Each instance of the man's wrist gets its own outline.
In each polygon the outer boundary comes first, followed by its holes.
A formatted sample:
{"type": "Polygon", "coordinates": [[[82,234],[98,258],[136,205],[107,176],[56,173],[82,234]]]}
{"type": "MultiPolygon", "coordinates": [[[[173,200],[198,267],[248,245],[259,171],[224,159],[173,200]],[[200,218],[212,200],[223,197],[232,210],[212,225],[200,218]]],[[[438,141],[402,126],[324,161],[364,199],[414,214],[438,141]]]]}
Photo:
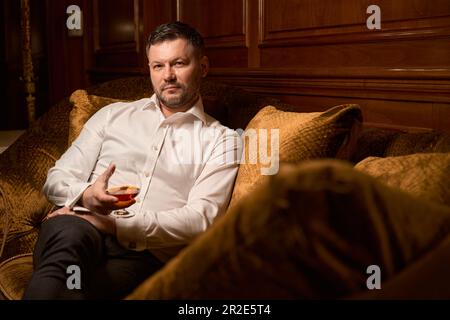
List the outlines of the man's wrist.
{"type": "Polygon", "coordinates": [[[90,209],[87,206],[88,201],[87,200],[87,194],[92,186],[88,186],[84,191],[78,201],[77,204],[78,205],[85,208],[90,209]]]}

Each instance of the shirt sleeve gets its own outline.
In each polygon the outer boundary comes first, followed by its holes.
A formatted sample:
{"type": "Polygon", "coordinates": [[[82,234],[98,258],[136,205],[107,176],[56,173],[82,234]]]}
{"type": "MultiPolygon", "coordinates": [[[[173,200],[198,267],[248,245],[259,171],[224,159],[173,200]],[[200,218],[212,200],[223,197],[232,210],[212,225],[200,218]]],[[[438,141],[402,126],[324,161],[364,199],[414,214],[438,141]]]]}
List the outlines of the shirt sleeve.
{"type": "Polygon", "coordinates": [[[78,137],[49,171],[43,188],[43,192],[51,202],[58,206],[67,206],[71,208],[76,204],[82,195],[86,188],[92,184],[89,179],[97,161],[97,158],[100,152],[105,132],[105,127],[109,119],[110,108],[105,107],[101,109],[90,118],[86,123],[78,137]]]}
{"type": "Polygon", "coordinates": [[[220,137],[202,171],[190,192],[186,205],[182,207],[164,211],[144,211],[129,217],[116,219],[117,240],[125,247],[137,250],[154,249],[184,245],[190,242],[198,235],[206,230],[214,221],[217,217],[225,213],[230,199],[242,152],[242,144],[240,136],[234,131],[230,129],[226,129],[224,134],[220,137]]]}

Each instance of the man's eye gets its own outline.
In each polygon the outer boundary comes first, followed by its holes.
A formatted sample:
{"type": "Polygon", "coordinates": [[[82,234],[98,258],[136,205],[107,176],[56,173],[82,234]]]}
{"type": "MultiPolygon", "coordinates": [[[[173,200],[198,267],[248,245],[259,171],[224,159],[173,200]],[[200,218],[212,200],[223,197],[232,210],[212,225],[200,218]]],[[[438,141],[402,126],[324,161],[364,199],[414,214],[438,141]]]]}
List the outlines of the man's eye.
{"type": "Polygon", "coordinates": [[[183,66],[184,64],[184,62],[180,61],[178,61],[174,64],[177,66],[183,66]]]}
{"type": "Polygon", "coordinates": [[[154,70],[158,70],[162,68],[162,66],[160,65],[154,65],[153,68],[154,70]]]}

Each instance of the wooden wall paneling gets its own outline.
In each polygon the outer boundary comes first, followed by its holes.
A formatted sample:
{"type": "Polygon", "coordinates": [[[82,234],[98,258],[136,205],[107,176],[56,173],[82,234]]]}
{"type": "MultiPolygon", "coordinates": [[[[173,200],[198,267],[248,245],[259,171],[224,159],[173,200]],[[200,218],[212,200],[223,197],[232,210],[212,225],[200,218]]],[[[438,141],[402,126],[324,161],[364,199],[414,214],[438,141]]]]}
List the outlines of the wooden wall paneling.
{"type": "MultiPolygon", "coordinates": [[[[143,0],[143,32],[142,36],[143,42],[142,48],[145,49],[147,39],[150,34],[155,28],[161,24],[173,21],[175,21],[177,17],[177,0],[167,0],[163,1],[157,0],[143,0]]],[[[144,68],[144,72],[148,72],[146,59],[146,54],[144,51],[142,57],[145,62],[144,68]]]]}
{"type": "Polygon", "coordinates": [[[89,72],[93,82],[101,82],[120,77],[127,76],[148,74],[148,67],[145,49],[147,39],[150,33],[154,28],[163,23],[176,20],[177,6],[176,0],[169,0],[165,1],[155,0],[119,0],[109,1],[103,0],[103,4],[108,7],[109,13],[103,16],[104,20],[108,21],[106,25],[100,25],[101,14],[99,6],[100,0],[94,1],[93,16],[93,22],[95,26],[94,39],[94,62],[89,72]],[[106,38],[100,33],[102,28],[109,28],[109,32],[115,28],[124,34],[119,38],[115,38],[113,34],[109,35],[105,41],[101,42],[101,37],[106,38]],[[122,13],[116,13],[123,9],[122,13]]]}
{"type": "Polygon", "coordinates": [[[356,0],[339,1],[329,0],[314,1],[310,0],[262,0],[262,46],[272,46],[316,44],[345,43],[368,41],[374,41],[413,38],[450,36],[449,20],[450,14],[450,1],[444,0],[427,1],[423,0],[399,0],[395,1],[387,0],[380,0],[375,3],[381,8],[382,22],[382,30],[376,31],[367,30],[366,23],[367,16],[366,9],[374,1],[356,0]]]}
{"type": "Polygon", "coordinates": [[[299,110],[314,111],[341,103],[357,102],[362,105],[367,121],[377,125],[407,127],[450,128],[447,118],[450,108],[450,0],[379,0],[375,3],[381,7],[382,30],[368,30],[366,26],[366,9],[374,1],[366,0],[214,0],[131,0],[93,0],[92,22],[94,27],[92,58],[90,73],[97,81],[133,74],[148,74],[144,49],[147,35],[159,24],[175,20],[182,20],[196,27],[204,36],[207,54],[211,62],[210,78],[233,84],[255,92],[274,96],[299,106],[299,110]]]}
{"type": "Polygon", "coordinates": [[[432,107],[433,113],[432,118],[433,124],[433,128],[440,130],[446,131],[450,133],[450,104],[442,103],[433,103],[432,107]]]}
{"type": "Polygon", "coordinates": [[[450,83],[447,70],[431,70],[427,73],[420,70],[402,70],[363,68],[358,68],[346,77],[340,76],[341,71],[328,72],[328,69],[318,69],[314,68],[294,69],[263,68],[245,69],[216,68],[211,70],[210,77],[223,80],[256,92],[264,94],[281,93],[291,95],[303,95],[349,97],[380,99],[387,99],[405,101],[450,102],[450,83]]]}
{"type": "Polygon", "coordinates": [[[10,0],[6,0],[1,3],[2,11],[2,16],[0,21],[2,36],[2,58],[1,62],[3,71],[1,75],[4,91],[4,95],[2,95],[3,102],[0,107],[0,111],[2,115],[0,118],[0,130],[22,129],[27,127],[27,119],[23,83],[20,79],[22,75],[21,37],[20,14],[20,1],[10,0]]]}
{"type": "Polygon", "coordinates": [[[258,46],[260,41],[260,27],[261,8],[259,0],[245,0],[246,10],[246,43],[248,50],[248,67],[260,67],[260,51],[258,46]]]}
{"type": "Polygon", "coordinates": [[[139,73],[142,69],[143,64],[142,57],[142,45],[143,39],[142,33],[143,27],[142,14],[143,0],[93,0],[93,14],[94,30],[93,34],[94,52],[94,63],[92,72],[95,78],[95,73],[119,74],[128,73],[139,73]]]}
{"type": "Polygon", "coordinates": [[[450,66],[450,34],[447,38],[394,41],[363,43],[353,43],[322,45],[294,46],[281,48],[277,47],[263,48],[261,51],[261,65],[265,67],[313,67],[322,68],[326,67],[330,68],[339,67],[368,67],[407,68],[423,68],[446,67],[448,70],[450,66]]]}
{"type": "MultiPolygon", "coordinates": [[[[258,54],[259,64],[249,62],[246,68],[216,68],[210,71],[212,78],[234,84],[255,92],[279,97],[284,101],[297,104],[301,110],[314,111],[321,109],[325,100],[329,106],[357,100],[363,107],[367,120],[373,124],[391,126],[430,127],[450,130],[450,123],[441,116],[447,116],[450,108],[450,1],[444,0],[429,1],[421,0],[376,1],[382,11],[382,30],[369,31],[366,26],[366,9],[373,1],[357,0],[340,1],[328,0],[259,0],[259,25],[258,54]]],[[[251,23],[247,18],[248,28],[251,23]]]]}
{"type": "Polygon", "coordinates": [[[206,52],[210,59],[210,62],[213,67],[244,67],[248,66],[248,52],[246,35],[247,27],[246,0],[240,0],[217,1],[201,0],[177,0],[177,19],[192,25],[203,35],[205,42],[206,52]]]}
{"type": "Polygon", "coordinates": [[[83,8],[82,6],[83,14],[83,26],[84,30],[83,35],[83,63],[84,67],[83,70],[85,88],[94,84],[90,76],[90,71],[94,67],[95,63],[94,46],[94,29],[93,8],[93,4],[91,0],[83,0],[83,8]]]}
{"type": "Polygon", "coordinates": [[[47,0],[47,45],[49,64],[49,82],[50,106],[63,98],[69,96],[75,89],[84,88],[87,84],[85,57],[85,37],[88,37],[90,30],[86,28],[86,19],[83,20],[84,33],[83,37],[69,37],[66,26],[66,22],[67,18],[66,9],[69,5],[78,5],[84,14],[89,11],[89,0],[47,0]]]}
{"type": "Polygon", "coordinates": [[[35,88],[35,116],[38,117],[44,114],[48,109],[50,105],[49,102],[49,94],[48,90],[49,86],[49,81],[48,72],[49,64],[47,51],[46,26],[46,6],[40,2],[34,1],[30,1],[30,5],[31,35],[32,59],[33,63],[35,88]]]}
{"type": "Polygon", "coordinates": [[[345,103],[357,103],[361,105],[365,113],[365,120],[372,124],[405,127],[417,127],[443,129],[450,131],[450,117],[444,118],[450,113],[450,84],[447,71],[435,70],[429,70],[425,72],[421,70],[395,70],[387,69],[359,68],[345,78],[338,75],[343,71],[336,71],[327,73],[327,69],[306,68],[302,69],[257,68],[251,69],[235,69],[223,68],[211,70],[210,77],[228,83],[239,86],[252,92],[276,97],[285,102],[298,106],[298,110],[303,112],[320,111],[332,106],[345,103]]]}

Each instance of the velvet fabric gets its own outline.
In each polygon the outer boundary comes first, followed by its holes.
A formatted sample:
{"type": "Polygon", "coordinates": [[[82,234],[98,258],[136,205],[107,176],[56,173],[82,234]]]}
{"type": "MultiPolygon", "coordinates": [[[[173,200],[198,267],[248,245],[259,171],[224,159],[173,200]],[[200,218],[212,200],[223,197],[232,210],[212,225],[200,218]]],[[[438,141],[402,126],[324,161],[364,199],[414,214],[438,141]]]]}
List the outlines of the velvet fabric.
{"type": "Polygon", "coordinates": [[[286,164],[282,166],[278,175],[272,177],[236,205],[215,225],[176,257],[163,269],[137,288],[127,299],[306,299],[341,298],[366,291],[367,267],[371,265],[380,266],[383,281],[387,281],[442,243],[450,232],[450,208],[421,200],[404,192],[390,187],[338,160],[313,160],[294,165],[286,164]]]}

